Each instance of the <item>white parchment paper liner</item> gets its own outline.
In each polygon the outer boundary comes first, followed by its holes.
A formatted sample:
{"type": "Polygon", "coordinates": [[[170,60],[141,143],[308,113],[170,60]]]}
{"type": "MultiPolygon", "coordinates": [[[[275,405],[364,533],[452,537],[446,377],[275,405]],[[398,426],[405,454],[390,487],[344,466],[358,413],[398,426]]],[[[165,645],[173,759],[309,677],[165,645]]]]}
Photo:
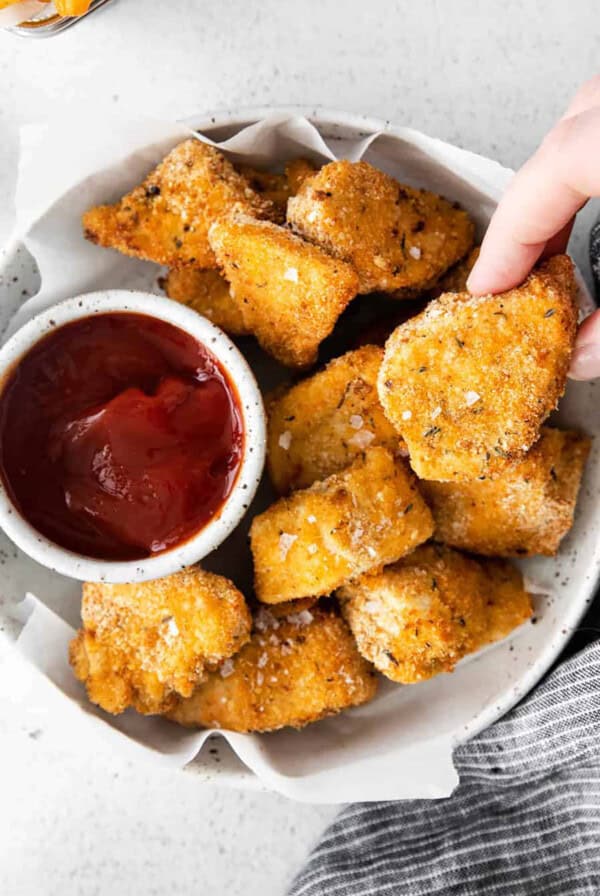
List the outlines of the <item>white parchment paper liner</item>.
{"type": "MultiPolygon", "coordinates": [[[[447,797],[458,783],[451,756],[459,721],[486,705],[496,688],[499,671],[493,651],[460,666],[456,672],[407,689],[384,682],[376,701],[297,732],[289,730],[261,736],[221,732],[243,763],[269,788],[296,799],[323,803],[410,798],[447,797]]],[[[42,290],[19,309],[8,327],[11,334],[35,313],[71,295],[112,287],[143,289],[157,293],[157,266],[127,258],[88,243],[82,235],[81,214],[90,206],[115,200],[138,183],[172,146],[191,134],[184,125],[116,116],[112,110],[72,109],[49,126],[25,128],[17,192],[17,229],[40,268],[42,290]]],[[[234,160],[262,163],[305,155],[320,161],[342,156],[357,160],[363,156],[406,182],[425,185],[463,203],[483,229],[511,173],[495,163],[407,129],[392,139],[385,132],[347,141],[325,140],[311,123],[302,117],[279,116],[251,125],[220,145],[234,160]]],[[[161,719],[141,717],[131,711],[114,719],[90,704],[67,664],[67,648],[79,612],[71,597],[56,613],[56,599],[46,607],[43,593],[28,597],[19,610],[27,618],[16,646],[29,669],[27,703],[53,703],[53,714],[65,714],[65,748],[90,742],[90,733],[109,741],[112,750],[164,765],[182,767],[195,757],[211,732],[190,732],[161,719]]]]}

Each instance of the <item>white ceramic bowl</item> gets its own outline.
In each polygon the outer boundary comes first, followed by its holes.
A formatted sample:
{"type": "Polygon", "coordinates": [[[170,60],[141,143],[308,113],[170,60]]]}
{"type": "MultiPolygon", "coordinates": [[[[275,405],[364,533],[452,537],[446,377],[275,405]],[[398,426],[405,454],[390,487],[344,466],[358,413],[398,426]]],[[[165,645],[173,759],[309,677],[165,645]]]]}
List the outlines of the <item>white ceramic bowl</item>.
{"type": "Polygon", "coordinates": [[[90,558],[68,550],[51,541],[29,524],[16,507],[0,479],[0,526],[22,551],[41,564],[64,575],[81,580],[115,582],[137,582],[164,576],[200,560],[221,544],[243,517],[254,495],[262,474],[265,458],[265,414],[261,395],[253,373],[242,355],[224,332],[198,313],[174,301],[147,293],[122,290],[110,290],[71,298],[36,316],[12,336],[0,350],[0,382],[29,351],[48,333],[65,324],[98,314],[113,312],[134,312],[170,323],[197,339],[215,356],[229,376],[238,393],[244,428],[244,447],[237,479],[230,494],[220,509],[199,532],[180,545],[149,558],[131,561],[109,561],[90,558]]]}

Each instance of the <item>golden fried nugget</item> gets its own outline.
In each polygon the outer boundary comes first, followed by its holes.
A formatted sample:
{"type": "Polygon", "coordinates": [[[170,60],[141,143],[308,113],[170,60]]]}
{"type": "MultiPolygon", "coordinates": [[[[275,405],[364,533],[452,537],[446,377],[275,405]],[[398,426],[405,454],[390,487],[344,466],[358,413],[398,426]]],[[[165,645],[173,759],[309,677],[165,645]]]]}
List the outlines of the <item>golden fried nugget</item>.
{"type": "Polygon", "coordinates": [[[521,573],[505,561],[480,561],[439,545],[427,545],[417,549],[414,553],[380,572],[363,576],[337,591],[343,614],[355,636],[360,653],[391,680],[406,684],[414,683],[451,670],[462,657],[506,636],[532,615],[531,599],[524,589],[521,573]]]}
{"type": "Polygon", "coordinates": [[[268,408],[268,428],[267,451],[269,473],[275,488],[282,495],[294,489],[305,488],[317,481],[345,468],[369,446],[382,445],[395,453],[406,454],[406,447],[395,429],[385,416],[377,392],[377,376],[383,356],[383,348],[368,344],[331,361],[323,370],[302,381],[271,402],[268,408]]]}
{"type": "Polygon", "coordinates": [[[563,393],[576,333],[577,313],[573,264],[567,256],[556,256],[535,269],[522,286],[494,296],[472,297],[467,293],[447,294],[431,302],[424,312],[397,328],[388,340],[378,380],[379,397],[388,418],[406,440],[412,466],[420,478],[441,481],[463,481],[495,476],[523,457],[538,437],[541,426],[563,393]]]}
{"type": "Polygon", "coordinates": [[[211,245],[230,285],[231,293],[241,307],[245,327],[255,335],[263,348],[283,364],[294,367],[302,367],[314,362],[321,342],[332,330],[339,316],[357,292],[358,284],[356,275],[350,266],[331,258],[319,249],[305,242],[285,229],[270,222],[255,220],[246,215],[239,214],[213,224],[209,236],[211,245]]]}
{"type": "Polygon", "coordinates": [[[557,552],[560,542],[572,526],[577,497],[591,441],[581,434],[544,427],[540,438],[521,462],[514,464],[496,479],[470,482],[443,482],[421,481],[420,487],[432,511],[436,525],[435,537],[440,541],[457,548],[488,556],[552,555],[557,552]]]}
{"type": "Polygon", "coordinates": [[[239,304],[231,297],[229,285],[219,272],[214,270],[199,270],[189,267],[170,270],[164,280],[164,289],[169,298],[186,305],[206,317],[226,332],[235,335],[247,334],[239,304]]]}
{"type": "MultiPolygon", "coordinates": [[[[287,217],[294,229],[307,239],[321,246],[336,257],[352,264],[359,275],[361,294],[376,291],[422,290],[433,284],[446,270],[468,252],[473,243],[474,225],[467,213],[436,194],[403,185],[388,175],[365,162],[351,162],[343,160],[325,165],[318,173],[306,181],[295,197],[288,201],[287,217]]],[[[399,298],[408,294],[400,292],[399,298]]]]}
{"type": "Polygon", "coordinates": [[[396,458],[383,447],[370,448],[347,469],[277,502],[253,520],[250,533],[255,575],[255,589],[258,599],[266,603],[277,603],[302,597],[326,595],[349,579],[398,559],[429,538],[433,531],[432,517],[417,488],[416,481],[404,459],[396,458]]]}
{"type": "Polygon", "coordinates": [[[170,718],[184,726],[220,728],[243,732],[276,730],[287,726],[299,728],[347,708],[365,703],[375,696],[377,685],[375,673],[360,655],[345,623],[335,613],[321,609],[315,609],[281,619],[271,616],[268,622],[265,613],[250,642],[232,659],[228,660],[201,685],[190,698],[179,700],[169,714],[170,718]]]}
{"type": "Polygon", "coordinates": [[[433,298],[448,292],[465,292],[467,289],[466,284],[471,271],[479,257],[480,247],[476,246],[462,259],[447,271],[435,285],[431,290],[431,297],[433,298]]]}
{"type": "Polygon", "coordinates": [[[83,587],[82,617],[83,627],[70,645],[70,661],[76,676],[85,683],[90,701],[117,715],[131,705],[144,714],[161,713],[172,705],[176,695],[189,696],[210,669],[239,650],[250,637],[251,618],[243,596],[229,580],[196,567],[190,567],[170,576],[138,584],[114,584],[86,583],[83,587]]]}
{"type": "Polygon", "coordinates": [[[285,175],[288,183],[289,195],[292,196],[296,195],[306,180],[314,175],[318,169],[312,162],[304,158],[298,158],[288,162],[285,167],[285,175]]]}
{"type": "Polygon", "coordinates": [[[156,262],[174,268],[190,265],[200,268],[215,268],[216,262],[207,237],[209,227],[215,219],[237,207],[257,216],[267,216],[271,211],[270,203],[253,191],[244,177],[240,175],[219,151],[195,139],[190,139],[175,147],[141,184],[115,204],[92,208],[82,217],[85,234],[88,239],[103,246],[116,249],[125,254],[156,262]]]}

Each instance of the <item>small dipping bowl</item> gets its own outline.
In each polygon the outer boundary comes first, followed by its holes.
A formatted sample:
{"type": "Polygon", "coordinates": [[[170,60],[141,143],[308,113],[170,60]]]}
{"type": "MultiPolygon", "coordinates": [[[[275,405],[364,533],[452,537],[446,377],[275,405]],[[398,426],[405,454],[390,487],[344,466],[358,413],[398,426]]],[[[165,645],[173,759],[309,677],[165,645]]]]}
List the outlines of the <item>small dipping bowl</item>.
{"type": "Polygon", "coordinates": [[[30,523],[16,504],[0,475],[0,526],[18,548],[42,565],[65,576],[85,581],[122,582],[138,582],[162,577],[199,561],[219,546],[238,524],[248,509],[261,478],[265,461],[266,439],[265,411],[257,382],[245,359],[225,333],[197,312],[169,299],[150,294],[124,290],[108,290],[68,299],[37,315],[13,335],[0,350],[0,405],[4,391],[12,381],[12,375],[31,350],[42,340],[65,325],[100,315],[130,313],[170,324],[198,342],[217,362],[236,401],[238,414],[241,418],[242,444],[236,477],[223,502],[202,526],[183,541],[141,559],[99,559],[74,552],[49,539],[30,523]]]}

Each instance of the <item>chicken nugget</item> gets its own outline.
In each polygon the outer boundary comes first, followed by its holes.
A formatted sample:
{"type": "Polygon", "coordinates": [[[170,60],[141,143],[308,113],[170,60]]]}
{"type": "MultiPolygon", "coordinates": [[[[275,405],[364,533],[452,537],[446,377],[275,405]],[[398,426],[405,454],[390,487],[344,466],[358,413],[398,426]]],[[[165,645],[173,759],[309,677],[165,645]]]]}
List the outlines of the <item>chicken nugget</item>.
{"type": "Polygon", "coordinates": [[[288,162],[285,167],[285,175],[288,182],[289,196],[295,196],[307,179],[313,176],[318,169],[312,162],[304,158],[298,158],[288,162]]]}
{"type": "Polygon", "coordinates": [[[190,139],[175,147],[141,184],[115,204],[94,207],[83,215],[83,224],[86,238],[105,247],[116,249],[124,254],[156,262],[174,268],[191,265],[201,268],[216,268],[216,261],[207,237],[209,227],[215,219],[237,207],[257,216],[266,216],[272,212],[270,203],[256,193],[220,152],[196,139],[190,139]]]}
{"type": "Polygon", "coordinates": [[[557,551],[561,540],[572,526],[577,497],[585,464],[590,448],[590,439],[578,433],[543,427],[540,438],[521,462],[512,465],[496,479],[476,480],[469,482],[444,482],[422,481],[420,486],[433,514],[436,526],[435,538],[451,546],[484,555],[497,556],[554,555],[557,551]]]}
{"type": "Polygon", "coordinates": [[[366,345],[332,361],[321,371],[295,385],[268,405],[267,465],[274,486],[281,495],[298,488],[305,488],[326,477],[345,468],[368,447],[381,445],[396,453],[406,453],[406,447],[395,429],[385,416],[377,392],[377,376],[383,357],[383,347],[366,345]]]}
{"type": "Polygon", "coordinates": [[[177,695],[188,696],[211,668],[238,651],[250,636],[251,618],[243,596],[229,580],[196,567],[190,567],[167,577],[137,584],[113,584],[87,583],[83,586],[82,618],[83,626],[71,643],[69,659],[77,678],[85,683],[90,700],[112,714],[122,713],[129,705],[144,714],[161,713],[172,705],[177,695]]]}
{"type": "Polygon", "coordinates": [[[350,266],[335,259],[286,230],[270,222],[256,220],[246,215],[237,214],[212,225],[209,235],[211,245],[230,285],[231,292],[241,308],[245,327],[255,335],[263,348],[280,362],[292,367],[301,367],[315,362],[320,342],[332,331],[339,316],[357,292],[358,284],[356,274],[350,266]]]}
{"type": "Polygon", "coordinates": [[[239,304],[231,297],[229,285],[219,272],[214,270],[200,270],[190,267],[170,270],[162,283],[169,298],[186,305],[206,317],[226,332],[235,335],[245,335],[247,331],[244,325],[239,304]]]}
{"type": "Polygon", "coordinates": [[[258,599],[266,603],[276,603],[303,597],[326,595],[349,579],[398,559],[429,538],[433,531],[432,517],[418,490],[416,482],[405,461],[380,446],[370,449],[345,470],[277,502],[253,520],[250,533],[255,575],[255,589],[258,599]]]}
{"type": "Polygon", "coordinates": [[[345,623],[332,611],[314,609],[295,616],[278,620],[271,616],[271,624],[264,623],[254,633],[250,642],[232,659],[228,660],[201,685],[190,698],[179,700],[169,714],[171,719],[185,726],[219,728],[243,732],[265,732],[287,727],[299,728],[350,707],[365,703],[374,697],[378,685],[374,671],[360,655],[345,623]]]}
{"type": "Polygon", "coordinates": [[[311,162],[302,158],[291,161],[285,166],[285,174],[273,173],[269,171],[260,170],[248,165],[238,165],[238,170],[246,179],[253,190],[269,201],[272,205],[274,213],[268,217],[277,223],[285,223],[287,202],[291,195],[295,195],[306,178],[314,174],[316,169],[311,162]]]}
{"type": "Polygon", "coordinates": [[[474,225],[467,213],[436,194],[404,185],[366,162],[351,162],[343,160],[329,163],[304,183],[297,195],[288,201],[287,217],[294,229],[304,237],[322,247],[336,257],[352,264],[359,275],[361,293],[380,291],[392,293],[398,290],[400,298],[429,287],[451,266],[468,252],[473,243],[474,225]]]}
{"type": "Polygon", "coordinates": [[[431,299],[448,292],[455,293],[467,291],[467,281],[471,271],[479,257],[480,247],[476,246],[462,259],[450,268],[440,279],[431,290],[431,299]]]}
{"type": "Polygon", "coordinates": [[[385,413],[407,442],[412,467],[420,478],[439,481],[465,481],[496,476],[523,457],[539,436],[540,428],[563,394],[575,339],[577,319],[576,288],[572,261],[566,256],[556,256],[535,269],[522,286],[494,296],[471,297],[468,293],[446,294],[431,302],[424,312],[397,328],[387,342],[378,381],[379,394],[385,413]]]}
{"type": "Polygon", "coordinates": [[[451,670],[461,658],[505,636],[532,615],[531,600],[524,588],[521,573],[504,561],[477,560],[440,545],[427,545],[417,549],[413,554],[375,574],[368,574],[338,590],[342,612],[354,635],[361,654],[390,679],[405,684],[411,684],[451,670]]]}

